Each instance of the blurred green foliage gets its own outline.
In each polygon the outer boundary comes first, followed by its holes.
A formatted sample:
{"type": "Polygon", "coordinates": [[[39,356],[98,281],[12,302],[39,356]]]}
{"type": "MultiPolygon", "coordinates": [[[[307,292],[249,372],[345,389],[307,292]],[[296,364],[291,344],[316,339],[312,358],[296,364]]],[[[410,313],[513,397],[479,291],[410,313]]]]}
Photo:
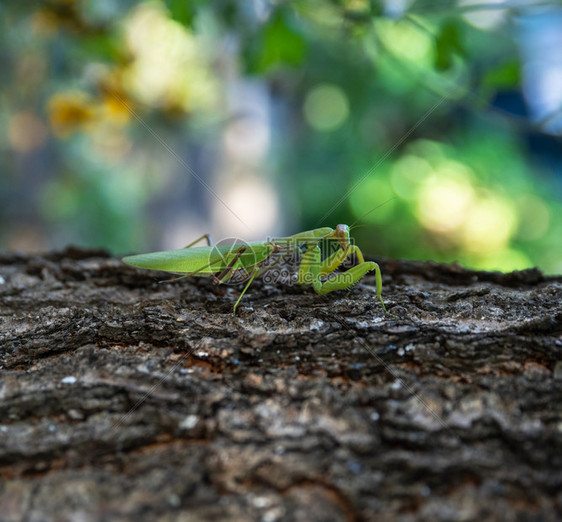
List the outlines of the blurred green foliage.
{"type": "MultiPolygon", "coordinates": [[[[103,246],[117,252],[185,245],[196,235],[194,230],[244,233],[225,219],[224,206],[248,225],[247,232],[290,233],[323,225],[356,224],[355,239],[368,254],[455,261],[483,269],[520,269],[536,265],[548,272],[562,272],[561,178],[560,136],[499,101],[506,93],[524,102],[522,45],[513,20],[536,17],[532,7],[478,9],[467,2],[404,2],[401,10],[397,3],[368,0],[332,0],[239,2],[234,0],[125,2],[54,0],[47,2],[4,3],[0,8],[3,29],[1,36],[0,155],[0,238],[3,248],[37,249],[59,247],[68,243],[103,246]],[[532,136],[555,142],[559,154],[546,158],[530,146],[532,136]]],[[[540,2],[548,16],[561,16],[556,3],[540,2]]]]}

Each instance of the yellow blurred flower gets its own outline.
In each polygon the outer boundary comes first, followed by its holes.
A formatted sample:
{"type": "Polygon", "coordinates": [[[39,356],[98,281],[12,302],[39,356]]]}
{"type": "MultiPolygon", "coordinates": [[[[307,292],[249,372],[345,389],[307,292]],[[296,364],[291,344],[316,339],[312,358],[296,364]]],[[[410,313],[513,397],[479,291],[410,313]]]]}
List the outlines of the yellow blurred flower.
{"type": "Polygon", "coordinates": [[[54,132],[58,137],[65,138],[77,131],[82,131],[87,125],[91,123],[95,116],[95,108],[89,99],[84,93],[78,92],[56,93],[50,100],[48,104],[48,109],[50,122],[54,132]]]}
{"type": "Polygon", "coordinates": [[[100,95],[100,118],[105,122],[120,127],[124,126],[129,123],[136,108],[134,102],[130,97],[123,85],[123,70],[120,68],[107,69],[97,65],[92,72],[100,95]]]}
{"type": "Polygon", "coordinates": [[[213,57],[208,46],[189,29],[170,18],[163,4],[145,2],[138,5],[124,23],[124,35],[128,51],[132,59],[125,68],[123,74],[123,87],[140,103],[166,111],[170,116],[200,111],[212,111],[219,102],[219,83],[211,65],[213,57]]]}

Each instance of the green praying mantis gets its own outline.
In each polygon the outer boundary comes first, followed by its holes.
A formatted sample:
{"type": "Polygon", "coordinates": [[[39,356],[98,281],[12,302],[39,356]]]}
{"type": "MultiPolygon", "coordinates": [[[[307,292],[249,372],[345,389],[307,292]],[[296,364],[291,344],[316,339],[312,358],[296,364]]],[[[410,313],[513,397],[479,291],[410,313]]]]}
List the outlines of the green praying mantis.
{"type": "Polygon", "coordinates": [[[260,276],[271,270],[285,256],[304,250],[297,273],[297,283],[301,285],[311,285],[317,294],[323,295],[336,290],[347,289],[361,279],[369,272],[374,270],[376,279],[376,293],[385,313],[392,315],[387,311],[382,298],[382,279],[380,269],[377,263],[365,260],[361,250],[351,242],[348,225],[340,224],[336,228],[322,227],[285,237],[272,239],[260,242],[251,242],[240,245],[213,245],[209,235],[202,236],[182,249],[157,252],[128,256],[123,258],[123,262],[136,267],[163,271],[182,275],[179,279],[189,276],[213,277],[215,283],[220,284],[242,278],[248,281],[233,307],[234,316],[239,303],[255,278],[260,276]],[[320,244],[325,241],[336,245],[335,252],[322,259],[320,244]],[[352,255],[356,256],[358,263],[344,272],[333,273],[352,255]],[[208,246],[193,246],[205,238],[208,246]]]}

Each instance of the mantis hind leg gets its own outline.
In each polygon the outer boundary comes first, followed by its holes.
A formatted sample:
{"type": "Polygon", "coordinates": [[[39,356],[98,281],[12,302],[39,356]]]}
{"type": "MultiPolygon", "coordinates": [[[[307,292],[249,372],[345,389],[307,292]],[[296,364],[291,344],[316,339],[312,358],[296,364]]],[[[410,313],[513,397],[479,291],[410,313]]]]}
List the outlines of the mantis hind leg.
{"type": "Polygon", "coordinates": [[[236,254],[232,260],[223,271],[218,274],[214,277],[214,281],[216,284],[220,284],[224,282],[229,279],[234,271],[234,267],[236,263],[240,258],[245,251],[246,251],[246,247],[241,247],[236,254]]]}
{"type": "Polygon", "coordinates": [[[233,310],[233,316],[235,316],[237,307],[240,301],[259,272],[259,268],[257,266],[252,272],[249,280],[234,305],[233,310]]]}
{"type": "Polygon", "coordinates": [[[208,246],[213,246],[213,242],[211,237],[208,233],[201,236],[195,240],[184,247],[184,249],[190,248],[199,242],[204,239],[206,239],[207,245],[208,246]]]}

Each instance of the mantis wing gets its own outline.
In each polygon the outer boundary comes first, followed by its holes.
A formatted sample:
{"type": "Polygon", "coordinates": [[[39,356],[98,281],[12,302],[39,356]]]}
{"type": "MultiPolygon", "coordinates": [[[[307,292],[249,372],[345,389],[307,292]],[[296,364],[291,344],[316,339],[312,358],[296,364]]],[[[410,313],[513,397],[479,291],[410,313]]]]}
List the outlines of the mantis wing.
{"type": "Polygon", "coordinates": [[[221,245],[209,247],[195,247],[176,250],[163,251],[123,257],[123,262],[136,267],[182,274],[208,276],[224,270],[233,262],[232,270],[237,270],[254,266],[268,257],[274,249],[272,245],[265,243],[248,243],[233,245],[221,245]]]}

